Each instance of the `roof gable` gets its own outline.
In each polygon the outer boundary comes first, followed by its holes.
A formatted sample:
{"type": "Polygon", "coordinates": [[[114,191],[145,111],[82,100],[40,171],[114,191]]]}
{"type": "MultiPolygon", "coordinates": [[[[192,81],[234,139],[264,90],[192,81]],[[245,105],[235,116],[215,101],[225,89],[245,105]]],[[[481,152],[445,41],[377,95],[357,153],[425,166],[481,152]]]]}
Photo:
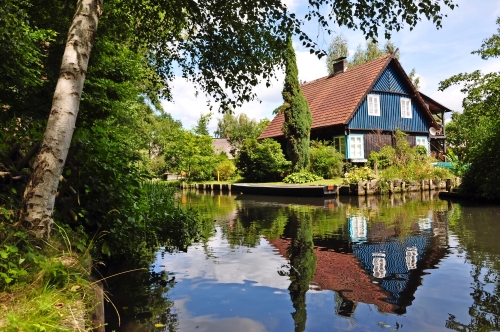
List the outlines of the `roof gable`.
{"type": "Polygon", "coordinates": [[[383,72],[377,80],[373,86],[373,90],[379,91],[383,91],[401,93],[408,94],[412,91],[408,88],[408,84],[405,84],[404,80],[397,72],[395,66],[391,63],[383,72]]]}

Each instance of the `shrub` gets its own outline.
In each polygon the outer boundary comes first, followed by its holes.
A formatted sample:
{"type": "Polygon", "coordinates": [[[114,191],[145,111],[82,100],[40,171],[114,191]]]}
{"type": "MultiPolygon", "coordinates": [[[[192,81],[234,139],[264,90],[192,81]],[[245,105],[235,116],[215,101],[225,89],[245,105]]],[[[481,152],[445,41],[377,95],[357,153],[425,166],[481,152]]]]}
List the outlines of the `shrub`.
{"type": "Polygon", "coordinates": [[[358,168],[355,168],[351,171],[344,174],[343,184],[350,184],[357,183],[361,181],[368,181],[376,178],[375,174],[371,168],[367,167],[362,167],[358,168]]]}
{"type": "Polygon", "coordinates": [[[310,151],[310,171],[318,176],[329,179],[342,176],[342,171],[344,164],[343,160],[345,156],[339,152],[332,146],[327,142],[316,141],[312,141],[310,151]]]}
{"type": "Polygon", "coordinates": [[[443,168],[435,167],[431,163],[415,162],[411,162],[404,166],[392,166],[380,172],[380,179],[391,181],[389,180],[399,179],[408,182],[433,179],[434,180],[439,181],[446,178],[451,178],[453,177],[452,173],[448,170],[443,168]]]}
{"type": "Polygon", "coordinates": [[[285,183],[297,184],[313,182],[315,181],[322,180],[323,178],[312,173],[306,172],[302,171],[304,172],[296,172],[289,175],[284,178],[283,181],[285,183]]]}
{"type": "Polygon", "coordinates": [[[368,161],[368,165],[373,168],[382,169],[386,168],[393,165],[396,154],[396,150],[392,146],[386,145],[381,148],[378,152],[374,151],[371,152],[368,161]]]}
{"type": "Polygon", "coordinates": [[[290,169],[291,163],[286,160],[279,143],[271,139],[263,139],[260,143],[255,139],[247,139],[242,144],[236,160],[236,165],[243,177],[248,181],[274,181],[281,180],[290,169]]]}
{"type": "Polygon", "coordinates": [[[226,159],[226,160],[221,161],[217,166],[214,173],[214,177],[217,178],[217,177],[221,180],[225,181],[231,178],[236,170],[236,167],[232,161],[226,159]]]}

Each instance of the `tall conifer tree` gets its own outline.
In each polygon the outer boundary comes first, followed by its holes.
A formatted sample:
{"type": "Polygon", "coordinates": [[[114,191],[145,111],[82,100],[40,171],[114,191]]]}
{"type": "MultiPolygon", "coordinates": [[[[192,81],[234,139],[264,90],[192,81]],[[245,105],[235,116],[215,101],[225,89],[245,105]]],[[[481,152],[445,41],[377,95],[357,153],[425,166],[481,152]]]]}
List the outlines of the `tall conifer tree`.
{"type": "Polygon", "coordinates": [[[287,154],[292,162],[292,167],[294,171],[304,170],[308,168],[310,160],[309,155],[310,133],[312,122],[312,118],[308,104],[300,87],[298,76],[298,70],[296,62],[296,58],[292,43],[291,36],[288,36],[288,45],[285,57],[286,73],[285,82],[282,94],[285,103],[281,107],[281,111],[283,112],[285,119],[282,129],[287,141],[287,154]]]}

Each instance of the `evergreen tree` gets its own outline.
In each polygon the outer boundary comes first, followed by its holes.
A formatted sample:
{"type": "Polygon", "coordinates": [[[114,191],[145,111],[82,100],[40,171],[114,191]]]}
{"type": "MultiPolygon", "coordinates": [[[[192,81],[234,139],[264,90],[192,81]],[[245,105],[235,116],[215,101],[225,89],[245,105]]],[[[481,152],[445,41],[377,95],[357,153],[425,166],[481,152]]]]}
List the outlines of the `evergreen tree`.
{"type": "Polygon", "coordinates": [[[309,157],[310,131],[312,123],[312,118],[308,104],[300,87],[298,76],[298,71],[295,54],[290,35],[288,38],[288,46],[285,57],[286,73],[285,82],[282,94],[285,103],[281,107],[281,111],[283,112],[285,119],[282,129],[287,141],[287,154],[291,161],[293,171],[300,171],[308,168],[310,159],[309,157]]]}
{"type": "Polygon", "coordinates": [[[209,134],[208,125],[210,121],[213,114],[214,113],[210,112],[206,114],[201,114],[196,126],[193,128],[193,132],[198,135],[204,135],[209,136],[209,134]]]}

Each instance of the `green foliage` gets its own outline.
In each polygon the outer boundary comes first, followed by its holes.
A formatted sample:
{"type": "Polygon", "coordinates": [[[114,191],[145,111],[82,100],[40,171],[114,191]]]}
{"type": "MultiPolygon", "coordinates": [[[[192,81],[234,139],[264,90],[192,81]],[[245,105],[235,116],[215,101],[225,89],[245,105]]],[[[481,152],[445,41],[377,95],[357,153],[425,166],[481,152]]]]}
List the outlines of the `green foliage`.
{"type": "Polygon", "coordinates": [[[40,28],[31,20],[29,15],[30,9],[33,5],[29,1],[23,0],[4,0],[2,3],[2,23],[0,26],[0,47],[2,51],[0,55],[0,89],[3,101],[9,103],[9,101],[17,97],[21,97],[26,88],[30,88],[37,87],[43,84],[44,78],[44,74],[43,61],[46,57],[48,44],[53,41],[56,34],[53,30],[40,28]]]}
{"type": "Polygon", "coordinates": [[[217,176],[220,180],[224,181],[228,180],[232,177],[236,170],[236,167],[232,161],[228,160],[222,160],[217,166],[215,170],[214,177],[217,178],[217,176]]]}
{"type": "Polygon", "coordinates": [[[371,39],[370,39],[366,41],[365,50],[359,44],[353,56],[353,57],[350,61],[350,66],[354,67],[359,65],[381,57],[394,50],[394,45],[388,40],[383,48],[379,48],[378,44],[371,39]]]}
{"type": "Polygon", "coordinates": [[[373,168],[386,168],[391,166],[404,167],[410,163],[418,163],[423,162],[428,163],[436,161],[432,158],[427,156],[428,152],[425,146],[416,146],[412,148],[406,138],[407,134],[397,129],[394,134],[395,146],[383,146],[378,152],[374,151],[370,154],[368,161],[370,166],[373,168]]]}
{"type": "Polygon", "coordinates": [[[201,114],[196,126],[193,128],[193,132],[197,135],[203,135],[210,136],[208,129],[208,125],[210,121],[213,114],[213,113],[210,112],[206,114],[201,114]]]}
{"type": "Polygon", "coordinates": [[[304,96],[298,80],[298,71],[296,61],[295,52],[293,48],[291,37],[289,35],[288,40],[288,49],[285,57],[286,71],[285,82],[282,94],[285,103],[281,106],[284,117],[284,121],[282,129],[287,142],[286,151],[292,163],[292,170],[297,171],[307,170],[310,162],[309,157],[310,130],[312,123],[312,118],[307,101],[304,96]]]}
{"type": "Polygon", "coordinates": [[[406,134],[398,130],[394,134],[395,140],[395,147],[389,146],[384,146],[377,152],[373,151],[368,160],[368,164],[374,169],[379,171],[378,177],[384,181],[389,181],[397,179],[403,180],[408,182],[432,179],[433,180],[440,180],[453,177],[450,171],[442,168],[437,168],[432,165],[436,160],[428,155],[427,147],[419,146],[411,147],[406,139],[406,134]]]}
{"type": "Polygon", "coordinates": [[[237,117],[229,110],[227,110],[224,114],[222,118],[218,120],[217,130],[214,133],[215,137],[222,138],[228,138],[229,141],[233,149],[238,149],[245,139],[257,139],[270,122],[268,119],[264,118],[257,122],[255,119],[251,119],[244,113],[240,113],[237,117]]]}
{"type": "Polygon", "coordinates": [[[239,154],[236,159],[236,165],[245,180],[258,182],[275,181],[281,180],[288,171],[291,163],[285,159],[280,144],[271,139],[263,139],[260,143],[254,139],[246,139],[243,143],[239,154]]]}
{"type": "Polygon", "coordinates": [[[337,177],[342,176],[342,173],[344,164],[343,159],[344,159],[344,155],[337,151],[333,146],[329,145],[329,142],[312,141],[310,151],[310,171],[318,176],[323,178],[330,179],[337,177]]]}
{"type": "Polygon", "coordinates": [[[284,184],[285,183],[294,184],[299,184],[312,182],[324,179],[322,177],[315,174],[304,171],[301,172],[298,172],[290,174],[283,179],[284,184]]]}
{"type": "Polygon", "coordinates": [[[420,87],[420,77],[417,77],[416,71],[415,68],[413,68],[408,75],[408,76],[410,80],[413,84],[416,90],[417,88],[417,91],[420,87]]]}
{"type": "Polygon", "coordinates": [[[348,40],[343,34],[339,34],[334,37],[330,43],[328,48],[326,62],[328,72],[331,76],[334,72],[334,60],[343,57],[348,57],[349,53],[348,44],[348,40]]]}
{"type": "Polygon", "coordinates": [[[354,184],[363,181],[367,181],[372,180],[376,178],[376,176],[372,169],[368,167],[355,167],[355,168],[348,172],[344,174],[343,184],[347,185],[352,184],[354,184]]]}
{"type": "Polygon", "coordinates": [[[374,169],[386,168],[392,165],[396,157],[396,153],[395,149],[391,146],[385,145],[378,151],[372,151],[368,159],[368,165],[374,169]]]}
{"type": "Polygon", "coordinates": [[[455,153],[455,148],[448,148],[447,154],[447,158],[449,159],[452,164],[453,170],[452,170],[454,174],[461,178],[466,174],[468,169],[470,165],[469,164],[465,164],[455,153]]]}
{"type": "Polygon", "coordinates": [[[450,171],[444,168],[435,167],[430,163],[415,162],[411,162],[406,165],[402,166],[397,166],[395,165],[383,170],[379,174],[379,179],[390,181],[395,179],[399,179],[404,181],[409,182],[424,180],[433,180],[438,181],[449,178],[453,178],[454,176],[450,171]]]}
{"type": "MultiPolygon", "coordinates": [[[[448,136],[454,149],[454,154],[460,163],[463,174],[463,180],[462,185],[464,190],[478,194],[485,197],[500,199],[500,172],[498,171],[500,163],[500,107],[500,72],[482,73],[478,70],[471,73],[461,73],[441,82],[439,89],[443,90],[453,85],[461,85],[461,90],[466,96],[462,102],[464,113],[453,113],[452,118],[452,123],[446,127],[448,136]]],[[[500,17],[496,21],[499,27],[497,33],[484,41],[480,49],[474,52],[484,59],[500,57],[500,48],[498,44],[500,33],[500,17]]]]}

